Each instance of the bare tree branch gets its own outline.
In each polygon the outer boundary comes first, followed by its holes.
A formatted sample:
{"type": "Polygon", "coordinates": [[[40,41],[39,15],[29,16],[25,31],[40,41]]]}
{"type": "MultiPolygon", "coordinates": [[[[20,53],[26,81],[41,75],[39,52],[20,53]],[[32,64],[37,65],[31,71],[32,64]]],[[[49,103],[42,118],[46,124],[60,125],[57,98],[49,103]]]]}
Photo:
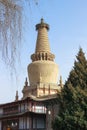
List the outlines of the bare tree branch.
{"type": "Polygon", "coordinates": [[[21,39],[22,25],[22,11],[20,6],[18,5],[16,0],[15,1],[15,2],[12,0],[0,0],[0,50],[2,50],[2,56],[6,63],[13,66],[15,62],[16,58],[14,57],[17,56],[17,52],[20,50],[18,50],[21,42],[20,43],[21,39]]]}

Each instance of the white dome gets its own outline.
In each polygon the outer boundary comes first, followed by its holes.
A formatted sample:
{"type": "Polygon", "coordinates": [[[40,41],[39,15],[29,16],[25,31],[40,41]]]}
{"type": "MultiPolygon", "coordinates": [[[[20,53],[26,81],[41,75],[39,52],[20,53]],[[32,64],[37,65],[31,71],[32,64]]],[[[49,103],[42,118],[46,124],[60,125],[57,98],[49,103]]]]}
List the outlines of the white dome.
{"type": "Polygon", "coordinates": [[[42,61],[44,60],[40,61],[41,60],[33,62],[30,64],[29,63],[28,69],[28,73],[30,84],[30,85],[42,82],[43,83],[48,83],[51,84],[49,83],[57,84],[58,76],[58,68],[57,64],[52,61],[42,61]]]}

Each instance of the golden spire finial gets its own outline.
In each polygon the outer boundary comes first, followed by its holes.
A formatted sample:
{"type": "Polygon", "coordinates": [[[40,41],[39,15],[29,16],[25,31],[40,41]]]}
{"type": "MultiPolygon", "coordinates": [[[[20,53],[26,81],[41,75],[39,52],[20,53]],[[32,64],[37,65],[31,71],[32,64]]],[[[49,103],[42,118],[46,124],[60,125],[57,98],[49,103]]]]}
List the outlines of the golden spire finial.
{"type": "Polygon", "coordinates": [[[45,19],[41,18],[41,23],[44,23],[44,20],[45,19]]]}

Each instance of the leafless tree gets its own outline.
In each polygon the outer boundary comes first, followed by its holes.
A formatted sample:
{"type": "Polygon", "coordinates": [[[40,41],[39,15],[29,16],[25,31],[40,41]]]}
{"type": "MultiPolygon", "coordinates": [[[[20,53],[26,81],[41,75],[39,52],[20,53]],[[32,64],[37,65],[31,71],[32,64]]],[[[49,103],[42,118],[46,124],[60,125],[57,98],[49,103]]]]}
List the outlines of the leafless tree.
{"type": "MultiPolygon", "coordinates": [[[[0,52],[2,53],[2,57],[6,64],[10,65],[10,67],[13,67],[15,63],[17,55],[20,51],[20,47],[22,34],[22,15],[23,7],[22,9],[23,3],[24,2],[30,2],[30,0],[20,0],[22,1],[18,0],[0,0],[0,52]]],[[[33,1],[37,4],[39,2],[36,0],[33,1]]]]}
{"type": "Polygon", "coordinates": [[[2,57],[6,63],[10,65],[10,66],[14,66],[13,65],[15,61],[15,57],[17,54],[19,48],[21,37],[22,21],[21,8],[22,7],[18,5],[16,0],[15,1],[15,2],[12,0],[0,0],[0,49],[2,53],[2,57]]]}

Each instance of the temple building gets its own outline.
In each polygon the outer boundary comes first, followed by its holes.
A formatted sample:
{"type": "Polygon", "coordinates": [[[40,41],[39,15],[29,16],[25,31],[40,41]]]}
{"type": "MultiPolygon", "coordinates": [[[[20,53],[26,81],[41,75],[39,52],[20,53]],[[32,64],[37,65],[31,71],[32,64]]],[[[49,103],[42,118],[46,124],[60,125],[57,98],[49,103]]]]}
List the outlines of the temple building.
{"type": "Polygon", "coordinates": [[[27,66],[29,80],[26,78],[24,86],[22,91],[23,95],[23,96],[20,100],[18,97],[18,90],[16,93],[15,101],[3,104],[0,104],[0,130],[51,130],[51,122],[55,117],[58,112],[59,107],[58,104],[54,103],[54,99],[56,102],[57,95],[59,91],[60,93],[62,86],[63,88],[62,79],[61,77],[58,85],[58,66],[54,61],[55,55],[51,53],[50,45],[48,37],[49,24],[48,26],[47,22],[46,24],[42,18],[40,23],[36,25],[36,29],[38,33],[37,36],[35,52],[31,55],[31,58],[32,62],[27,66]]]}

